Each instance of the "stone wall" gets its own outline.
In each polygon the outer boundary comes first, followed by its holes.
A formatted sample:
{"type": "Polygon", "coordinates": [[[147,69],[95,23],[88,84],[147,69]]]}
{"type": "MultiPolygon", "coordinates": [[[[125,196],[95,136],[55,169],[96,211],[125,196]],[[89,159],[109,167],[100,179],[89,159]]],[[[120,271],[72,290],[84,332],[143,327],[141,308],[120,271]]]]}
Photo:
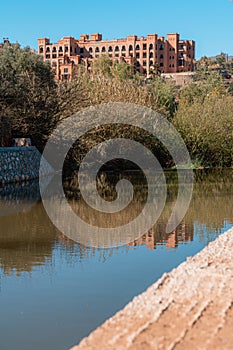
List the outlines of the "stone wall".
{"type": "MultiPolygon", "coordinates": [[[[0,147],[0,185],[5,183],[26,181],[29,180],[34,179],[39,177],[39,171],[41,156],[40,152],[38,151],[36,147],[32,146],[33,147],[0,147]]],[[[45,176],[52,173],[52,169],[48,163],[43,170],[45,176]]]]}

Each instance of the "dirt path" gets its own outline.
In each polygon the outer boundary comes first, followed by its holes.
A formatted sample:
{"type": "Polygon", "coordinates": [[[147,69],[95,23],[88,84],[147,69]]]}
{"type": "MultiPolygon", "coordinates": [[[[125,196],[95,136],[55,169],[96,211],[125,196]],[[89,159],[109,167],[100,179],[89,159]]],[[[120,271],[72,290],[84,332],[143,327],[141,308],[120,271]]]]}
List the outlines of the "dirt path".
{"type": "Polygon", "coordinates": [[[199,253],[185,262],[169,273],[164,275],[144,293],[136,297],[126,307],[111,318],[93,332],[72,350],[114,350],[138,350],[173,349],[177,350],[196,349],[224,349],[222,350],[233,349],[233,229],[231,229],[206,247],[199,253]]]}

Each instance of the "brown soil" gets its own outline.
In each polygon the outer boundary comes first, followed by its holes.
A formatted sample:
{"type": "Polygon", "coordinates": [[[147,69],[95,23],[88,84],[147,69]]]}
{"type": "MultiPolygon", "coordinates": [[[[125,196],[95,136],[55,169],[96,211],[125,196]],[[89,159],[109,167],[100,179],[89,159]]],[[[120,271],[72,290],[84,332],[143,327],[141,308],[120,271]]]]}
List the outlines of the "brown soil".
{"type": "Polygon", "coordinates": [[[126,307],[81,341],[79,345],[71,350],[137,350],[174,349],[179,350],[194,349],[233,349],[233,229],[231,229],[206,247],[199,253],[185,262],[169,273],[164,275],[144,293],[136,297],[126,307]]]}

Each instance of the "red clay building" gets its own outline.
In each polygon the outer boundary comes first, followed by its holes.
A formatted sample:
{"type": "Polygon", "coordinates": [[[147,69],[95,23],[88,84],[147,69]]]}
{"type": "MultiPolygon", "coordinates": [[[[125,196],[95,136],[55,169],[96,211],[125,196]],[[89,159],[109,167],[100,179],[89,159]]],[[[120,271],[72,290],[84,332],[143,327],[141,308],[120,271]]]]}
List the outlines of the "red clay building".
{"type": "Polygon", "coordinates": [[[167,34],[167,39],[156,34],[149,34],[145,37],[138,38],[136,35],[129,36],[125,39],[107,40],[102,40],[102,35],[98,33],[90,35],[85,34],[81,35],[79,40],[72,37],[65,37],[60,40],[56,44],[50,43],[50,39],[46,38],[38,39],[38,53],[42,55],[44,60],[48,60],[51,64],[58,80],[72,79],[73,65],[83,64],[87,70],[90,69],[90,62],[104,54],[109,56],[113,60],[122,60],[130,64],[134,64],[137,71],[145,75],[149,75],[154,69],[159,69],[161,73],[172,73],[193,71],[194,67],[195,49],[195,42],[191,40],[180,40],[180,36],[176,33],[172,34],[167,34]]]}

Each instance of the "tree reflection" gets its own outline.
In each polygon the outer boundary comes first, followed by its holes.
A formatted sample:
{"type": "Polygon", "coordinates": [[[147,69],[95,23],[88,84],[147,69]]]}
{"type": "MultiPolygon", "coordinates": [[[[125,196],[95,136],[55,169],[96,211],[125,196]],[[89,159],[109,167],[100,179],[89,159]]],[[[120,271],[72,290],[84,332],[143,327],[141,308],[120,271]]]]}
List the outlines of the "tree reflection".
{"type": "MultiPolygon", "coordinates": [[[[23,210],[20,206],[25,199],[15,197],[6,199],[5,193],[0,200],[2,208],[11,207],[21,209],[10,212],[5,211],[4,216],[0,216],[0,266],[6,275],[14,272],[19,275],[22,271],[29,272],[36,267],[51,262],[53,251],[59,248],[63,251],[67,262],[76,263],[84,259],[90,259],[94,255],[98,254],[99,258],[104,260],[110,258],[112,254],[117,254],[118,248],[106,250],[85,247],[70,240],[56,229],[50,221],[42,205],[37,198],[34,203],[31,198],[27,210],[23,210]]],[[[193,195],[189,209],[184,219],[174,232],[166,234],[165,228],[176,199],[178,186],[176,172],[166,172],[167,186],[167,202],[162,214],[156,225],[148,232],[138,239],[130,243],[124,248],[125,252],[138,246],[145,245],[147,249],[156,249],[160,244],[170,248],[174,248],[183,243],[192,241],[195,231],[203,240],[206,235],[218,234],[223,227],[225,222],[232,222],[233,206],[232,202],[233,188],[233,171],[229,169],[220,171],[196,171],[193,195]]],[[[107,227],[116,225],[119,220],[118,215],[104,214],[98,216],[82,201],[75,178],[64,181],[64,188],[73,210],[92,224],[100,224],[107,227]]],[[[134,173],[133,180],[135,194],[132,202],[121,216],[122,222],[127,222],[137,215],[143,206],[147,197],[147,186],[143,178],[134,173]]],[[[109,199],[114,198],[115,185],[117,178],[102,177],[99,189],[101,194],[109,199]]],[[[126,174],[129,179],[133,174],[126,174]]]]}

